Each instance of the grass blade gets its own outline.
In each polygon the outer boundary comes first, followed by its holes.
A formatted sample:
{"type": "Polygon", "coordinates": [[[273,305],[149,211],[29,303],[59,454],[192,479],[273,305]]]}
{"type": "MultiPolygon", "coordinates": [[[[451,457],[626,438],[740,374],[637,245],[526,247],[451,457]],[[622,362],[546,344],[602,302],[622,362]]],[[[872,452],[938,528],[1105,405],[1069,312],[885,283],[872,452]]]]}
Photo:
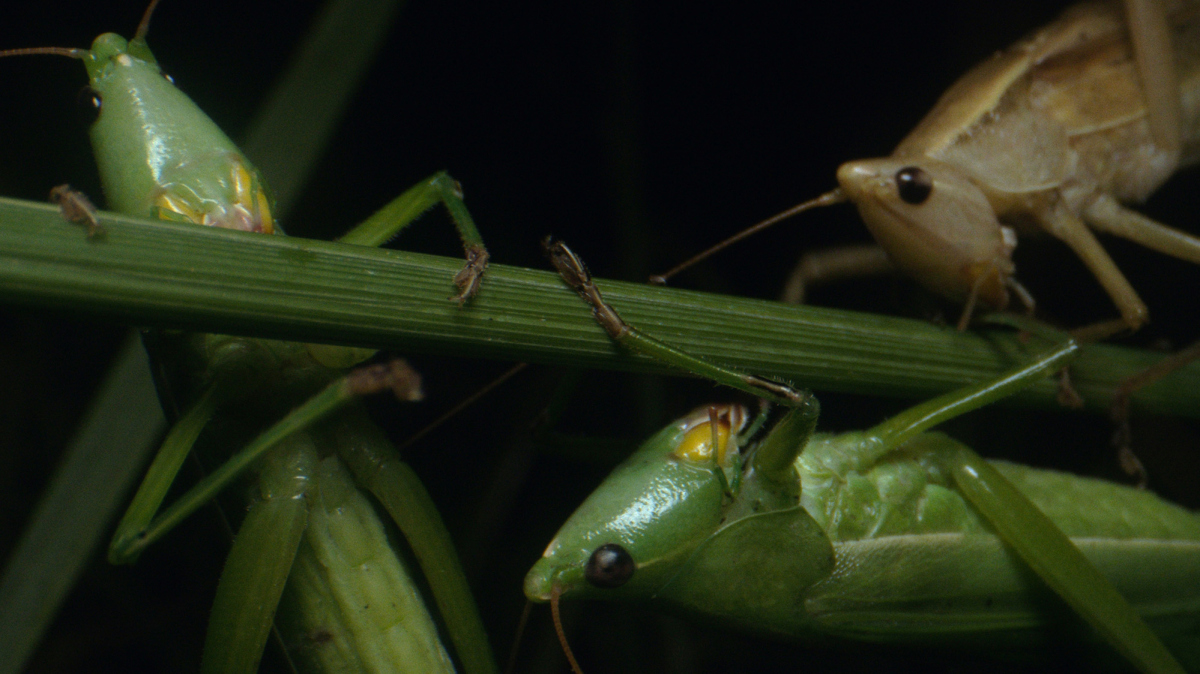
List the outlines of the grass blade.
{"type": "Polygon", "coordinates": [[[110,524],[110,513],[115,512],[138,473],[164,422],[153,388],[142,387],[139,382],[150,379],[149,368],[140,340],[132,334],[118,356],[123,366],[114,367],[100,388],[90,412],[86,415],[69,453],[43,494],[42,499],[8,563],[0,585],[0,674],[19,673],[93,552],[100,537],[110,524]]]}
{"type": "MultiPolygon", "coordinates": [[[[0,291],[10,302],[86,312],[130,323],[437,353],[588,367],[663,372],[663,364],[622,352],[610,342],[583,304],[552,273],[493,265],[482,293],[464,309],[447,300],[460,260],[293,238],[272,237],[103,215],[107,237],[91,242],[49,206],[0,199],[0,291]]],[[[813,388],[907,397],[929,396],[998,374],[1040,347],[1021,345],[1012,333],[960,332],[912,320],[606,281],[600,287],[628,321],[691,352],[751,371],[796,381],[813,388]]],[[[1100,344],[1088,346],[1073,369],[1073,383],[1093,409],[1104,409],[1117,382],[1162,358],[1147,352],[1100,344]]],[[[1147,410],[1193,417],[1200,413],[1200,366],[1193,366],[1139,393],[1136,403],[1147,410]]],[[[1055,407],[1054,385],[1047,381],[1016,398],[1025,404],[1055,407]]]]}

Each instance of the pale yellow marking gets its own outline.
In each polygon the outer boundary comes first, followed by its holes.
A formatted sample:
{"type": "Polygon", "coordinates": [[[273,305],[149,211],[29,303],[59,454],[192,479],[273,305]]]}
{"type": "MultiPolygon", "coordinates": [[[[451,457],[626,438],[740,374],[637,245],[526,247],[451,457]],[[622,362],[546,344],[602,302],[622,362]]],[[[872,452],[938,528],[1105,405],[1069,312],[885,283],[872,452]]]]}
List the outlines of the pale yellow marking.
{"type": "Polygon", "coordinates": [[[198,224],[204,224],[204,216],[192,208],[183,200],[167,192],[162,192],[157,198],[155,204],[159,209],[179,214],[191,222],[198,224]]]}
{"type": "MultiPolygon", "coordinates": [[[[695,426],[686,433],[673,453],[679,458],[700,463],[712,461],[712,446],[713,432],[709,421],[695,426]]],[[[730,432],[730,426],[725,423],[718,423],[716,431],[717,441],[717,461],[718,465],[724,465],[730,432]]]]}

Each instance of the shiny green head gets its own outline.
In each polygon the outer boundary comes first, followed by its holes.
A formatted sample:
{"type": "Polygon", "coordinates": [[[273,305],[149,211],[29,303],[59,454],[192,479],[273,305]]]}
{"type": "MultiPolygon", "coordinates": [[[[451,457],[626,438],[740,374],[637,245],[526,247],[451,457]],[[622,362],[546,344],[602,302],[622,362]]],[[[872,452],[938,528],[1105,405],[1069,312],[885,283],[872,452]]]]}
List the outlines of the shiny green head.
{"type": "Polygon", "coordinates": [[[150,217],[249,231],[269,233],[276,231],[270,196],[262,177],[231,140],[164,74],[142,36],[129,40],[109,32],[96,37],[90,50],[71,50],[83,60],[89,80],[89,94],[96,113],[89,133],[109,208],[131,216],[150,217]]]}
{"type": "Polygon", "coordinates": [[[563,597],[650,597],[673,577],[695,548],[721,525],[725,495],[719,471],[729,479],[738,471],[737,433],[746,425],[746,409],[728,405],[699,409],[656,433],[610,475],[565,523],[525,579],[525,594],[534,601],[548,601],[555,586],[563,597]]]}
{"type": "Polygon", "coordinates": [[[115,33],[104,33],[94,40],[91,48],[83,57],[84,63],[89,79],[93,84],[103,79],[106,69],[111,68],[114,60],[123,55],[136,59],[157,69],[158,65],[144,38],[137,37],[130,41],[115,33]]]}
{"type": "Polygon", "coordinates": [[[718,623],[755,631],[772,630],[762,625],[787,625],[802,630],[810,626],[804,599],[812,588],[832,573],[835,555],[827,535],[800,503],[800,483],[792,462],[807,443],[817,413],[815,404],[788,413],[764,440],[749,448],[739,448],[739,434],[747,424],[745,409],[735,405],[702,408],[668,426],[645,443],[604,482],[567,521],[525,578],[525,594],[533,601],[550,601],[555,594],[565,598],[653,599],[680,613],[705,616],[718,623]]]}

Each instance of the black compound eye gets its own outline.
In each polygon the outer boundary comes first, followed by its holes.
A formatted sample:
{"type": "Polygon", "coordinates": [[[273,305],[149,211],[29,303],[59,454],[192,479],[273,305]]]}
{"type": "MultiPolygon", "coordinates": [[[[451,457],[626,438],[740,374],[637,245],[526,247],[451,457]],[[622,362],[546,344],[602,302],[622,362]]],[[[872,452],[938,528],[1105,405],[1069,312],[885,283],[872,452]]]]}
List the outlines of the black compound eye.
{"type": "Polygon", "coordinates": [[[919,205],[928,199],[933,189],[933,182],[931,176],[919,167],[911,166],[900,169],[895,176],[899,196],[905,202],[914,205],[919,205]]]}
{"type": "Polygon", "coordinates": [[[589,558],[585,570],[585,579],[594,586],[604,589],[611,589],[619,587],[629,581],[634,573],[636,566],[630,554],[622,546],[615,544],[605,544],[595,550],[589,558]]]}
{"type": "Polygon", "coordinates": [[[80,91],[77,97],[77,109],[81,117],[86,124],[90,125],[98,119],[102,105],[102,99],[100,93],[91,87],[83,87],[80,91]]]}

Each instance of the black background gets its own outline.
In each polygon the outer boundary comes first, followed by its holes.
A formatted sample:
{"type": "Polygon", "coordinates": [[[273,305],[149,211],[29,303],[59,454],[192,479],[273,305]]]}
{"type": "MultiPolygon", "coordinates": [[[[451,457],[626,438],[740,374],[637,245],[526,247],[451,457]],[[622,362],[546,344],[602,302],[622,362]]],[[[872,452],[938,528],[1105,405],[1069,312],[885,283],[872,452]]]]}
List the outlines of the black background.
{"type": "MultiPolygon", "coordinates": [[[[316,174],[285,225],[291,235],[329,238],[343,231],[422,177],[446,168],[459,180],[496,263],[544,267],[537,241],[549,232],[570,240],[599,276],[643,280],[737,229],[832,187],[835,168],[843,160],[887,154],[953,80],[969,66],[1055,16],[1060,6],[1031,1],[1002,3],[554,3],[411,2],[403,11],[316,174]]],[[[731,396],[695,382],[584,372],[555,430],[610,442],[529,445],[515,440],[555,395],[562,373],[534,368],[407,452],[459,538],[496,651],[506,654],[523,601],[519,580],[564,518],[637,438],[698,404],[731,396]],[[487,489],[510,495],[486,501],[487,489]]],[[[32,664],[31,671],[190,671],[196,669],[211,593],[229,542],[216,517],[208,512],[187,523],[132,567],[112,569],[97,555],[32,664]]],[[[6,556],[125,328],[27,309],[0,308],[0,554],[6,556]]],[[[160,62],[183,89],[236,140],[316,8],[316,3],[168,2],[159,8],[148,39],[160,62]]],[[[574,641],[587,672],[791,671],[798,666],[914,670],[930,667],[925,653],[832,653],[753,641],[634,608],[589,604],[567,611],[574,641]]],[[[0,61],[0,195],[42,200],[52,185],[69,182],[98,198],[101,194],[74,98],[85,80],[79,63],[41,56],[0,61]]],[[[952,432],[991,454],[1117,478],[1105,420],[1092,416],[988,410],[954,423],[952,432]]],[[[869,239],[852,208],[842,206],[779,227],[678,278],[678,285],[746,296],[774,297],[800,250],[869,239]]],[[[1197,267],[1116,242],[1105,244],[1150,307],[1152,323],[1130,343],[1179,346],[1196,339],[1197,267]]],[[[137,4],[45,2],[5,7],[0,46],[86,46],[101,31],[131,34],[143,8],[137,4]]],[[[1115,315],[1108,298],[1068,250],[1049,242],[1021,246],[1019,272],[1045,316],[1073,326],[1115,315]]],[[[410,361],[425,374],[428,400],[409,409],[374,400],[374,413],[400,440],[506,368],[508,364],[412,355],[410,361]]],[[[1183,422],[1138,418],[1135,430],[1157,490],[1196,508],[1196,427],[1183,422]]],[[[815,304],[953,321],[958,313],[904,279],[851,282],[812,293],[815,304]]],[[[906,404],[822,393],[824,429],[865,428],[906,404]]],[[[1194,231],[1196,172],[1179,175],[1145,207],[1155,218],[1194,231]]],[[[536,608],[518,671],[565,671],[542,608],[536,608]]],[[[396,246],[456,256],[457,240],[442,215],[435,213],[401,236],[396,246]]],[[[933,667],[976,670],[978,663],[934,660],[933,667]]]]}

